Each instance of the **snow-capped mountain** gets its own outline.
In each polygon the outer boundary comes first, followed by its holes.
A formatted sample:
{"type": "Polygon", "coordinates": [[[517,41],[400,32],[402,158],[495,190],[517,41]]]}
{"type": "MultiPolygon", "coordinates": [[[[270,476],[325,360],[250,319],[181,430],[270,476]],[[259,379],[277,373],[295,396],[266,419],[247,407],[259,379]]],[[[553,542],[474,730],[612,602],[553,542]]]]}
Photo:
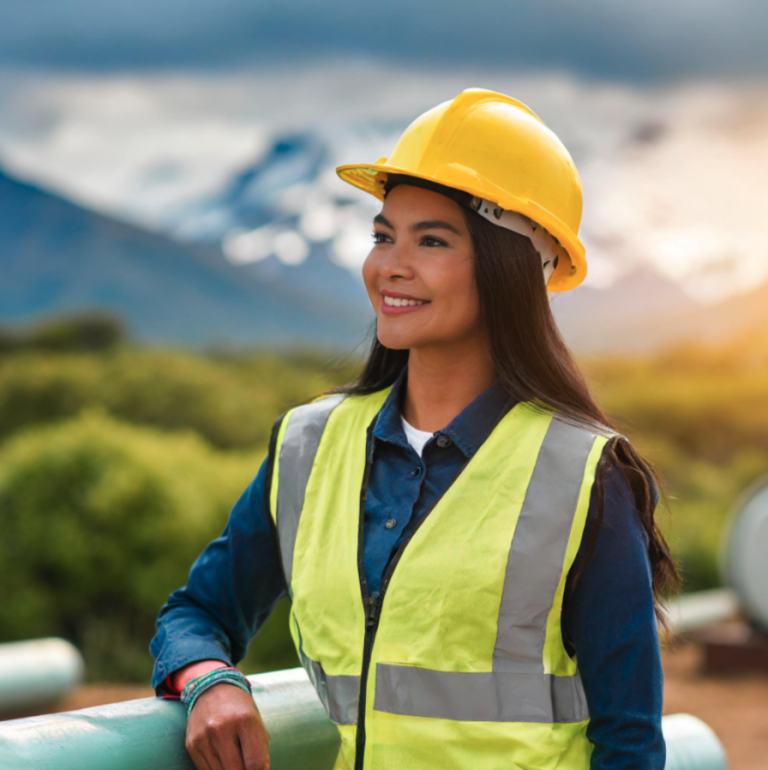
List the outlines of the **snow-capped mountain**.
{"type": "Polygon", "coordinates": [[[340,181],[335,173],[335,166],[351,157],[362,160],[370,158],[387,138],[385,130],[367,129],[354,132],[349,127],[334,132],[315,130],[278,136],[259,159],[235,176],[215,194],[178,209],[172,216],[171,232],[181,240],[219,244],[228,260],[245,272],[265,281],[278,280],[289,282],[297,291],[332,296],[339,301],[368,309],[368,303],[360,275],[360,267],[371,246],[371,218],[379,209],[379,202],[340,181]]]}
{"type": "MultiPolygon", "coordinates": [[[[379,209],[378,201],[340,181],[334,171],[338,163],[373,160],[392,147],[402,126],[346,124],[332,130],[322,125],[300,132],[278,133],[250,165],[238,170],[218,190],[163,213],[164,236],[116,221],[0,174],[0,197],[4,197],[4,211],[18,212],[0,234],[0,261],[7,291],[0,299],[0,320],[19,320],[71,308],[104,306],[123,314],[142,339],[200,344],[215,340],[243,344],[291,345],[322,344],[349,349],[361,341],[373,317],[359,272],[370,246],[371,218],[379,209]]],[[[607,289],[586,285],[556,298],[553,309],[566,339],[576,351],[593,354],[650,350],[685,339],[705,339],[714,319],[721,318],[714,326],[736,335],[753,323],[756,313],[736,314],[692,300],[680,286],[650,267],[628,271],[607,289]]],[[[756,292],[755,306],[765,293],[756,292]]]]}

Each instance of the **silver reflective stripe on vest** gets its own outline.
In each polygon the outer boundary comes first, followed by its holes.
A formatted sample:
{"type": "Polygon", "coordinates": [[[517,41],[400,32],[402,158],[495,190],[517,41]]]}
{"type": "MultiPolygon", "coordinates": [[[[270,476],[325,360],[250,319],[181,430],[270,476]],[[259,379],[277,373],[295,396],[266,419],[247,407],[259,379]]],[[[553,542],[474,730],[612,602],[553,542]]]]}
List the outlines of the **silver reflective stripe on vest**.
{"type": "Polygon", "coordinates": [[[588,709],[579,677],[558,677],[546,674],[479,672],[448,672],[379,663],[377,667],[374,709],[387,713],[462,721],[555,723],[578,722],[588,719],[588,709]]]}
{"type": "Polygon", "coordinates": [[[323,432],[331,412],[346,398],[346,394],[339,394],[299,407],[290,413],[279,453],[276,525],[285,577],[289,587],[291,583],[294,547],[308,482],[323,432]]]}
{"type": "Polygon", "coordinates": [[[357,717],[360,677],[353,675],[342,675],[330,676],[326,674],[321,664],[308,658],[302,651],[301,656],[301,661],[329,717],[335,724],[350,725],[356,724],[357,717]]]}
{"type": "Polygon", "coordinates": [[[587,430],[566,423],[554,416],[541,447],[511,543],[500,608],[497,636],[493,658],[493,672],[544,674],[543,652],[545,643],[547,622],[562,574],[567,546],[584,477],[585,468],[595,437],[587,430]]]}

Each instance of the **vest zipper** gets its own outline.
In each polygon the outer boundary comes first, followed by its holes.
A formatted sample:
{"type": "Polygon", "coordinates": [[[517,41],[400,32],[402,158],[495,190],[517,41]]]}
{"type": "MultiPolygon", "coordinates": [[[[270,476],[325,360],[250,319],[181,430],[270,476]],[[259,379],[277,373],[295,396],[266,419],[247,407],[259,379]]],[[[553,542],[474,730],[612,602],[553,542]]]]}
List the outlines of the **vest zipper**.
{"type": "Polygon", "coordinates": [[[356,734],[355,770],[362,770],[365,745],[365,711],[367,695],[367,683],[371,654],[379,617],[381,604],[380,598],[371,596],[365,573],[364,562],[364,527],[365,507],[372,464],[373,434],[374,420],[367,430],[366,453],[366,461],[360,499],[358,538],[358,571],[365,616],[365,631],[359,695],[356,734]]]}
{"type": "Polygon", "coordinates": [[[365,712],[367,696],[367,682],[373,646],[381,610],[381,596],[364,596],[364,603],[366,619],[362,667],[361,674],[357,724],[355,770],[362,770],[363,766],[365,745],[365,712]]]}
{"type": "MultiPolygon", "coordinates": [[[[364,517],[368,486],[372,464],[372,457],[366,447],[366,463],[361,494],[358,542],[358,569],[365,616],[365,632],[357,718],[356,739],[355,770],[363,770],[365,745],[365,716],[367,697],[367,685],[373,646],[380,618],[384,598],[393,573],[404,550],[428,516],[439,502],[446,490],[441,493],[429,509],[425,511],[416,523],[408,536],[400,545],[393,555],[383,574],[380,593],[377,597],[370,594],[364,568],[364,517]]],[[[374,422],[368,431],[368,442],[373,441],[372,432],[374,422]]],[[[465,461],[456,478],[462,473],[468,461],[465,461]]]]}

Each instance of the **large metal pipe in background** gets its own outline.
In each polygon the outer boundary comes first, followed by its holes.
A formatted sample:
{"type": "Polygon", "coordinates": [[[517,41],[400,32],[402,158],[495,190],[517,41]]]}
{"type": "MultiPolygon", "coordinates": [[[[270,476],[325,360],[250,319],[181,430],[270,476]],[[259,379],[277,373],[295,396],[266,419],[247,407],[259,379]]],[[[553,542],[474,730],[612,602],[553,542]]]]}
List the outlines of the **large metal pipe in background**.
{"type": "MultiPolygon", "coordinates": [[[[194,770],[184,747],[186,718],[183,706],[175,701],[150,698],[71,712],[0,723],[0,768],[6,770],[194,770]]],[[[295,669],[248,677],[270,737],[271,770],[331,770],[338,752],[340,734],[328,718],[303,669],[295,669]]],[[[664,717],[663,725],[668,747],[667,770],[726,770],[725,754],[715,735],[702,721],[688,715],[664,717]]]]}
{"type": "Polygon", "coordinates": [[[768,632],[768,525],[768,476],[764,476],[751,485],[732,506],[722,538],[720,564],[723,581],[727,587],[680,595],[670,602],[666,612],[671,631],[683,634],[702,629],[733,619],[742,612],[764,633],[768,632]]]}
{"type": "Polygon", "coordinates": [[[736,502],[730,514],[723,540],[721,556],[722,574],[725,582],[732,587],[745,612],[764,633],[768,632],[768,476],[764,476],[751,485],[736,502]]]}
{"type": "Polygon", "coordinates": [[[736,616],[740,610],[740,604],[739,599],[735,591],[729,588],[718,588],[680,595],[669,601],[666,611],[666,615],[671,631],[678,634],[685,634],[706,628],[714,624],[720,623],[736,616]]]}
{"type": "Polygon", "coordinates": [[[726,770],[728,765],[724,749],[716,735],[703,721],[689,714],[676,714],[663,717],[663,728],[667,749],[665,770],[726,770]]]}
{"type": "Polygon", "coordinates": [[[0,644],[0,715],[18,715],[32,712],[54,704],[69,693],[83,678],[84,666],[82,657],[76,648],[67,641],[56,637],[35,640],[0,644]]]}

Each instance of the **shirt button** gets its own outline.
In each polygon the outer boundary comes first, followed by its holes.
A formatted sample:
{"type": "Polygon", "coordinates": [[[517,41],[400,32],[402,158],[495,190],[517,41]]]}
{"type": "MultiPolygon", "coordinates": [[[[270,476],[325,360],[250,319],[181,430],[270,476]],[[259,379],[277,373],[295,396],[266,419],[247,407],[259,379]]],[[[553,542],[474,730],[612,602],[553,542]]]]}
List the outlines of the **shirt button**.
{"type": "Polygon", "coordinates": [[[395,519],[388,519],[385,524],[386,529],[391,529],[395,527],[397,523],[395,519]]]}
{"type": "Polygon", "coordinates": [[[412,470],[411,470],[409,474],[410,478],[415,478],[419,476],[421,472],[421,469],[417,467],[412,470]]]}
{"type": "Polygon", "coordinates": [[[449,447],[452,443],[452,440],[446,436],[442,435],[438,437],[437,442],[438,447],[443,448],[449,447]]]}

